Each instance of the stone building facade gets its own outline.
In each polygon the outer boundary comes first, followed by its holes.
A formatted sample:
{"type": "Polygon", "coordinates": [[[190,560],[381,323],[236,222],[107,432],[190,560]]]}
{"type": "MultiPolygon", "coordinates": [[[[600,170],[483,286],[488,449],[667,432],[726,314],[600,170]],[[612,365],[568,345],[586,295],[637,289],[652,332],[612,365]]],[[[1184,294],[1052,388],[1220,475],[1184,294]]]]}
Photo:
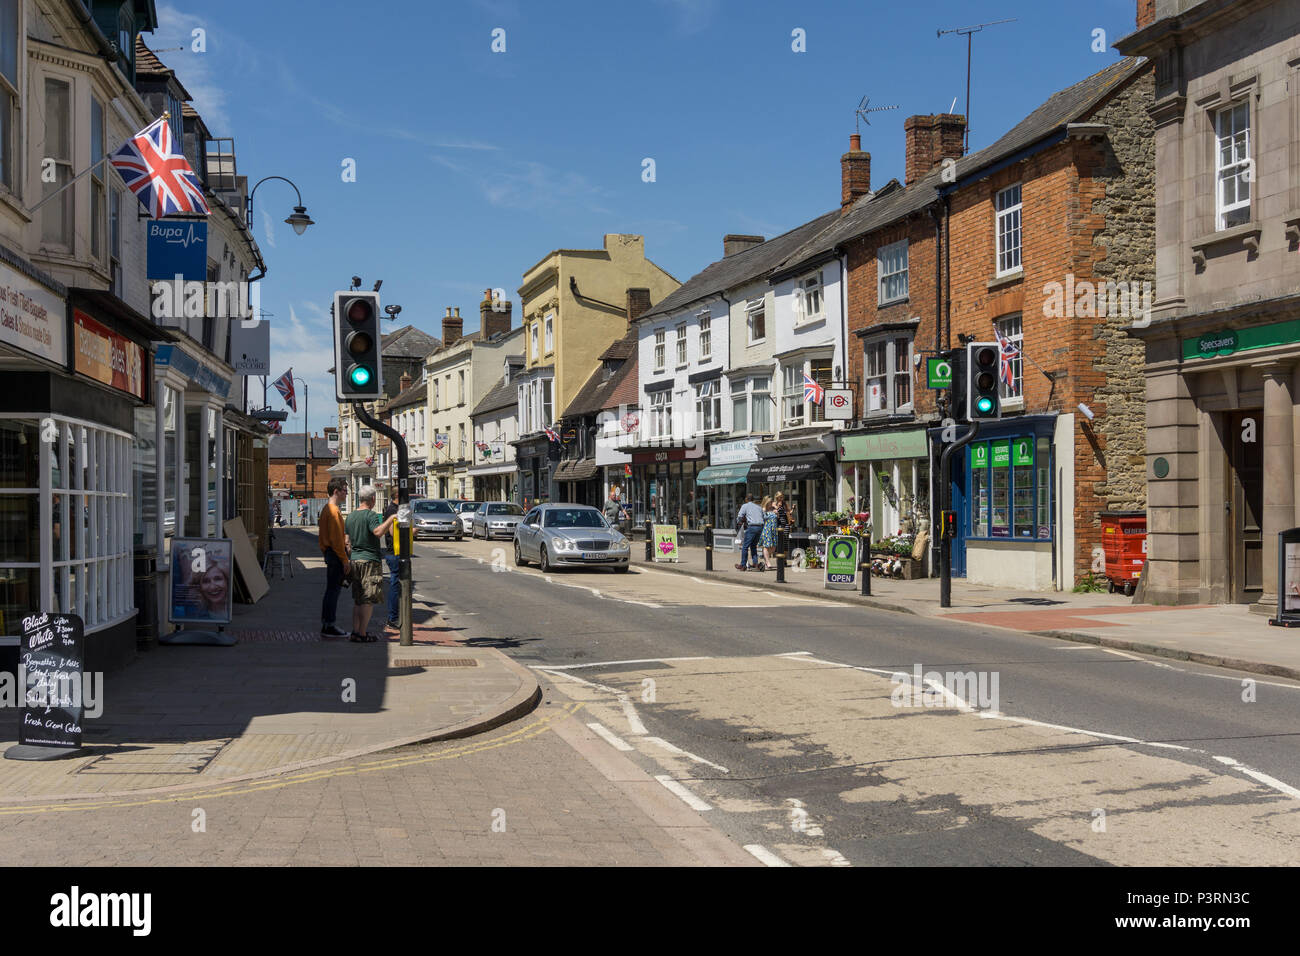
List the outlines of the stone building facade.
{"type": "Polygon", "coordinates": [[[1149,325],[1135,330],[1146,342],[1147,459],[1150,505],[1147,599],[1157,603],[1248,603],[1265,614],[1277,609],[1279,532],[1300,525],[1300,456],[1296,442],[1300,402],[1300,285],[1295,264],[1300,237],[1300,59],[1300,5],[1292,0],[1241,0],[1235,3],[1156,0],[1138,5],[1138,30],[1116,44],[1123,53],[1149,57],[1155,68],[1153,120],[1158,196],[1155,219],[1157,293],[1149,325]]]}

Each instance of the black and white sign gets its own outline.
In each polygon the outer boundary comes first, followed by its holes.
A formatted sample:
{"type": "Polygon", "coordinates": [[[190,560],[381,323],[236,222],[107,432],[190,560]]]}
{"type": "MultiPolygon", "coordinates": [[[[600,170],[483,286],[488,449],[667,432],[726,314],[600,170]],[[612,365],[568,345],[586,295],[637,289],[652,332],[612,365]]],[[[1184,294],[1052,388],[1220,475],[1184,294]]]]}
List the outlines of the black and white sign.
{"type": "Polygon", "coordinates": [[[239,320],[230,322],[230,348],[231,364],[236,374],[258,376],[270,375],[270,322],[264,319],[254,320],[239,320]]]}
{"type": "Polygon", "coordinates": [[[78,615],[39,613],[23,617],[20,653],[24,692],[18,738],[20,745],[79,749],[82,744],[84,643],[84,622],[78,615]]]}
{"type": "Polygon", "coordinates": [[[854,397],[852,388],[828,388],[825,390],[824,411],[826,420],[851,420],[854,416],[854,397]]]}

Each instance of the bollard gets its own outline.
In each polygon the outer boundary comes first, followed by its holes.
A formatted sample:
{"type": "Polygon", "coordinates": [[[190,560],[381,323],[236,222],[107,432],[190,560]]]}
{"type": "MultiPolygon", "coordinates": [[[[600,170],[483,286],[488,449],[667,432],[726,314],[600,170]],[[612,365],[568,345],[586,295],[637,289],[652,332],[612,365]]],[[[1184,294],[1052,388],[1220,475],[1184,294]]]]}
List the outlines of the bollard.
{"type": "Polygon", "coordinates": [[[864,536],[859,538],[859,555],[861,583],[861,595],[866,596],[871,596],[871,565],[868,545],[870,541],[864,536]]]}
{"type": "Polygon", "coordinates": [[[705,571],[713,571],[713,540],[714,530],[712,524],[707,524],[704,529],[705,533],[705,571]]]}
{"type": "Polygon", "coordinates": [[[785,575],[786,559],[789,538],[787,530],[783,528],[778,531],[776,561],[776,583],[786,583],[785,575]]]}
{"type": "Polygon", "coordinates": [[[652,523],[650,519],[646,519],[645,524],[645,535],[646,539],[645,550],[645,559],[648,563],[653,560],[653,540],[652,523]]]}

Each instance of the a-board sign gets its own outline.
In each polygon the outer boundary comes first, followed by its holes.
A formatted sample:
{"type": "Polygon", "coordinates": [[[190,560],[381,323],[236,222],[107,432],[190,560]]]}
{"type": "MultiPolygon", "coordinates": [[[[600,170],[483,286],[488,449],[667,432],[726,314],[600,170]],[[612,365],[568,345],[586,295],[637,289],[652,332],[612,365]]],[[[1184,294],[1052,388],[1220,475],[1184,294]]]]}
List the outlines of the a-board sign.
{"type": "Polygon", "coordinates": [[[250,603],[255,603],[267,594],[270,589],[246,530],[241,517],[237,516],[225,521],[223,528],[226,535],[233,543],[234,561],[234,569],[243,584],[250,603]]]}
{"type": "Polygon", "coordinates": [[[652,530],[654,540],[653,557],[654,562],[665,563],[678,563],[677,525],[653,525],[652,530]]]}
{"type": "Polygon", "coordinates": [[[171,582],[168,620],[174,623],[202,622],[212,624],[231,624],[234,579],[232,540],[224,538],[174,538],[172,543],[171,582]]]}
{"type": "Polygon", "coordinates": [[[857,537],[849,535],[832,535],[827,538],[825,558],[824,585],[825,589],[856,589],[859,583],[859,553],[860,543],[857,537]]]}
{"type": "Polygon", "coordinates": [[[82,743],[84,650],[84,622],[78,615],[38,613],[23,617],[19,660],[24,690],[18,738],[19,745],[79,749],[82,743]]]}

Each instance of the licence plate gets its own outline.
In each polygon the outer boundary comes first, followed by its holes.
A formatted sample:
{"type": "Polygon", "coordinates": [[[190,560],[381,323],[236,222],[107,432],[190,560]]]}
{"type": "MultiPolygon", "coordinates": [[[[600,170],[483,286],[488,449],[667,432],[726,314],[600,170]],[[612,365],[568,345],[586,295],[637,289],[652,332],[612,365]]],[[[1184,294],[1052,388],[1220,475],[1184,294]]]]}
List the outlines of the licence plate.
{"type": "Polygon", "coordinates": [[[598,552],[583,552],[581,557],[585,560],[607,560],[611,557],[606,553],[598,552]]]}

